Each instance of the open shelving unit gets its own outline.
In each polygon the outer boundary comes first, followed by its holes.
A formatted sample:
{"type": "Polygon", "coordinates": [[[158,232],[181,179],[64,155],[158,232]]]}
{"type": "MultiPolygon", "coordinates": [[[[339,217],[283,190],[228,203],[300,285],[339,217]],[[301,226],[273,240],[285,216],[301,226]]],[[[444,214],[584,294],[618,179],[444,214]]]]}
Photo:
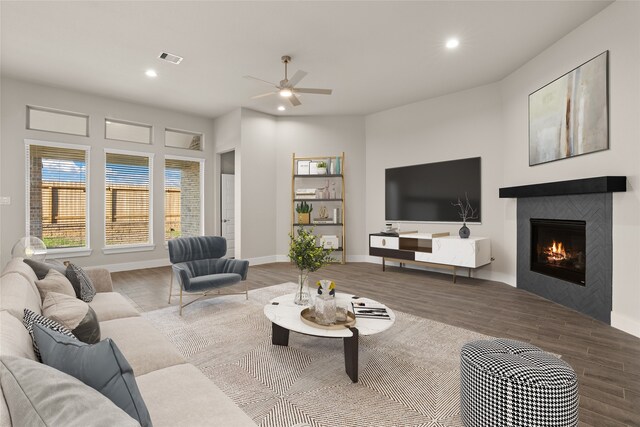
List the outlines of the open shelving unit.
{"type": "Polygon", "coordinates": [[[318,237],[318,245],[320,245],[320,235],[337,235],[339,247],[333,249],[336,261],[342,264],[346,263],[346,251],[345,180],[344,167],[345,155],[343,151],[339,156],[311,156],[299,157],[293,152],[292,159],[291,204],[291,233],[293,234],[298,227],[314,227],[314,232],[318,237]],[[302,174],[298,173],[299,162],[326,162],[328,168],[327,173],[321,174],[302,174]],[[336,197],[326,197],[316,193],[315,198],[303,197],[296,197],[296,190],[303,188],[307,189],[312,188],[319,190],[326,187],[336,188],[336,197]],[[309,224],[303,224],[298,221],[298,216],[295,206],[303,201],[313,205],[309,224]],[[339,209],[338,219],[331,223],[314,223],[314,219],[320,212],[320,203],[327,209],[331,219],[335,207],[339,209]],[[321,227],[323,232],[319,233],[316,227],[321,227]],[[332,166],[335,173],[331,173],[332,166]],[[337,194],[338,188],[341,192],[337,194]]]}

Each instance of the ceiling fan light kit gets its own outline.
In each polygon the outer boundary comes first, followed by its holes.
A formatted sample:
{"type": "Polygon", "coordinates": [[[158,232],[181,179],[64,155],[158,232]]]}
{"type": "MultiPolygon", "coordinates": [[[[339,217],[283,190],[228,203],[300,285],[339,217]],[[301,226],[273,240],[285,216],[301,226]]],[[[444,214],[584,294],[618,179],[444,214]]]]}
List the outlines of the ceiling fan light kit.
{"type": "Polygon", "coordinates": [[[301,100],[295,95],[300,94],[311,94],[332,95],[332,89],[302,88],[295,87],[307,74],[305,71],[299,70],[289,79],[288,76],[288,65],[291,61],[291,57],[287,55],[280,57],[285,66],[284,79],[277,84],[252,76],[245,76],[243,77],[256,80],[274,86],[276,90],[251,97],[251,99],[256,99],[276,94],[288,99],[293,107],[301,105],[301,100]]]}

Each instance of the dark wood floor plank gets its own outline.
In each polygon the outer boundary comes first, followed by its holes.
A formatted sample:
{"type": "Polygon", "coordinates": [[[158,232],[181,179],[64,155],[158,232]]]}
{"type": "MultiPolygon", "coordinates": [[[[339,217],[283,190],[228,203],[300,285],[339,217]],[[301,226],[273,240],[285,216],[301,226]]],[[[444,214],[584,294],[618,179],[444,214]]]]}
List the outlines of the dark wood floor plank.
{"type": "MultiPolygon", "coordinates": [[[[364,263],[351,263],[344,265],[334,264],[310,275],[310,284],[324,277],[336,281],[338,291],[367,296],[382,301],[394,309],[491,336],[503,337],[529,342],[553,353],[558,354],[577,371],[580,387],[580,426],[607,427],[640,426],[640,339],[613,328],[603,323],[530,293],[498,282],[460,277],[454,285],[449,274],[419,271],[391,266],[383,273],[380,265],[364,263]]],[[[169,289],[170,267],[113,273],[114,287],[144,312],[166,307],[169,289]]],[[[289,263],[276,263],[250,267],[247,283],[250,290],[297,280],[297,271],[289,263]]],[[[171,305],[178,305],[176,297],[171,305]]]]}

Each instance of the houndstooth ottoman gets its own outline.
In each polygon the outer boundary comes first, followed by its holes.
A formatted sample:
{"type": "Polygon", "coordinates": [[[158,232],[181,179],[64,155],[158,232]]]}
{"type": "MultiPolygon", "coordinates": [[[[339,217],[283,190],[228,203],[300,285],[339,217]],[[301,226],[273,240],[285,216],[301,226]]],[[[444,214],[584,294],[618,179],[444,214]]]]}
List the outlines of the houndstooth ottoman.
{"type": "Polygon", "coordinates": [[[573,369],[565,362],[533,345],[508,339],[496,339],[475,341],[465,344],[461,351],[461,411],[464,425],[468,427],[477,427],[520,426],[524,427],[545,426],[553,427],[576,426],[578,421],[578,392],[577,377],[573,369]]]}

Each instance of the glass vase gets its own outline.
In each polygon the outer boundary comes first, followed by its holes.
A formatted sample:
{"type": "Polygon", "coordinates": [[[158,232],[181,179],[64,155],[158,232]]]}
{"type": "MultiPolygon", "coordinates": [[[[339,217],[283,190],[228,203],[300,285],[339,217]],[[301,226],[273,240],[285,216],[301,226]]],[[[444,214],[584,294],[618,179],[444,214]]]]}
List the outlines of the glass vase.
{"type": "Polygon", "coordinates": [[[294,303],[298,305],[310,305],[310,295],[308,281],[308,275],[304,274],[300,274],[298,278],[298,286],[295,295],[294,299],[294,303]]]}

